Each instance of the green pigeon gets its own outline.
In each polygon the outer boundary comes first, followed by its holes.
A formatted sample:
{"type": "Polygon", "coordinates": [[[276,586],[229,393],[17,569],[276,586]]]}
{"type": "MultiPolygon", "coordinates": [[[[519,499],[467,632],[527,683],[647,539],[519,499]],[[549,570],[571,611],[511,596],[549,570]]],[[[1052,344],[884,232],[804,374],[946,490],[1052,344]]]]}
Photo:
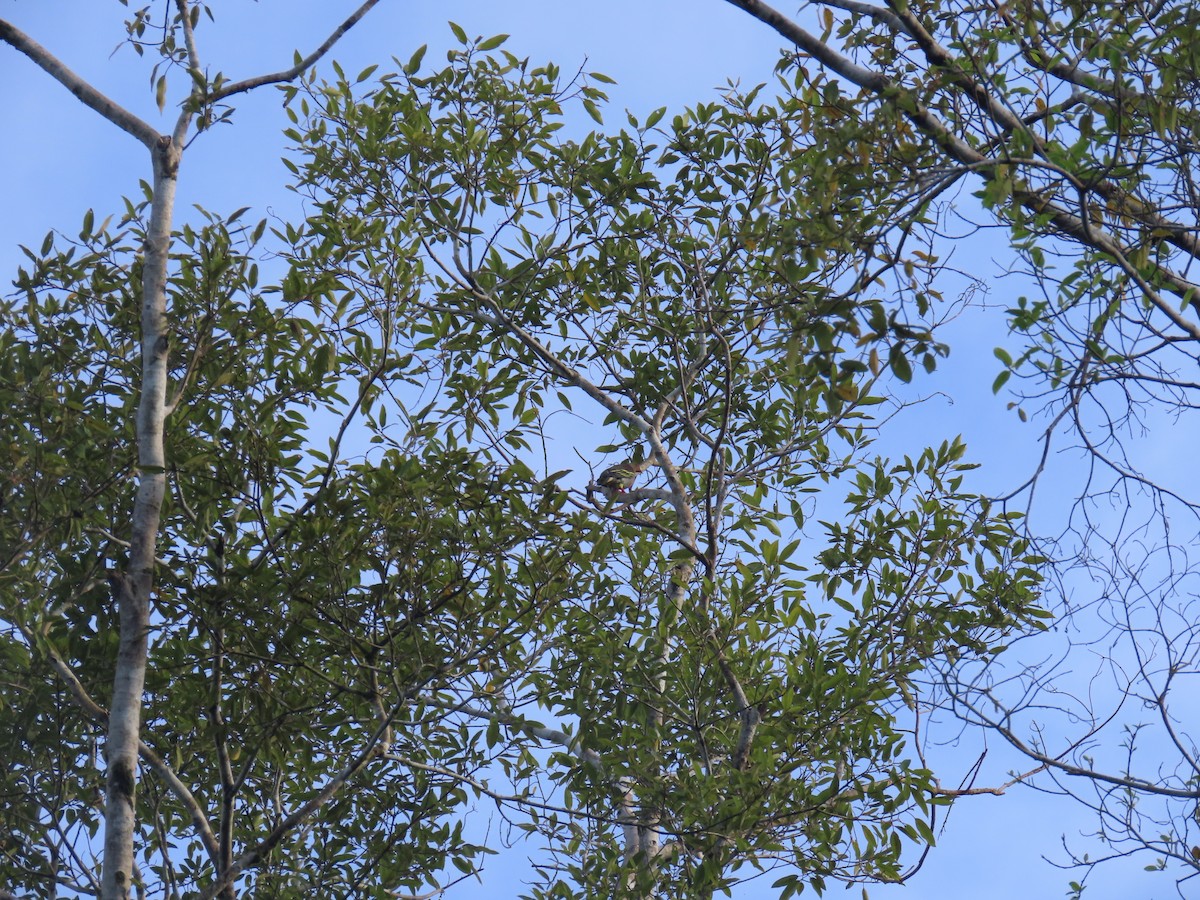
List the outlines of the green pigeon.
{"type": "Polygon", "coordinates": [[[628,490],[641,472],[652,464],[647,460],[641,461],[627,460],[627,461],[610,466],[602,471],[596,479],[596,484],[607,492],[620,494],[628,490]]]}

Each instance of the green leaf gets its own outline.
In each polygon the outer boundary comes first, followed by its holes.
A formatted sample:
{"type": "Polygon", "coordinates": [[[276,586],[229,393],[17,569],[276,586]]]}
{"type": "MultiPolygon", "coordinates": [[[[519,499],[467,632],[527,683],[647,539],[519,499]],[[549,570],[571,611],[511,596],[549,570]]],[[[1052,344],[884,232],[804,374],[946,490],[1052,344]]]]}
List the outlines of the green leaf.
{"type": "Polygon", "coordinates": [[[598,107],[591,99],[582,99],[582,105],[590,117],[598,124],[603,125],[603,119],[598,107]]]}
{"type": "Polygon", "coordinates": [[[312,368],[315,376],[322,377],[328,373],[332,367],[333,353],[333,346],[329,344],[322,344],[317,349],[314,355],[312,368]]]}
{"type": "Polygon", "coordinates": [[[483,41],[478,44],[477,49],[481,51],[490,51],[495,49],[505,43],[511,35],[505,34],[498,34],[483,41]]]}
{"type": "Polygon", "coordinates": [[[406,75],[414,75],[420,68],[421,63],[428,49],[427,45],[423,44],[413,53],[408,62],[402,69],[406,75]]]}

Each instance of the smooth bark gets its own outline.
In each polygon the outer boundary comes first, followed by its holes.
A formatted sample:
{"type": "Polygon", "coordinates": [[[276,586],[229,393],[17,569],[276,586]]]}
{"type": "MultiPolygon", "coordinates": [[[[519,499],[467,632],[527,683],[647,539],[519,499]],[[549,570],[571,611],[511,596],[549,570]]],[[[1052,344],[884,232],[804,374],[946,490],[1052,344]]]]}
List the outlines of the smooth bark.
{"type": "Polygon", "coordinates": [[[174,203],[181,152],[170,136],[160,137],[153,151],[154,197],[146,240],[142,290],[142,380],[137,422],[139,484],[133,514],[128,574],[115,579],[120,617],[120,638],[105,752],[107,767],[105,813],[106,822],[102,885],[103,897],[127,897],[132,881],[133,831],[136,820],[135,795],[141,703],[147,660],[150,600],[154,589],[155,554],[166,481],[164,434],[169,340],[166,300],[167,268],[174,203]]]}

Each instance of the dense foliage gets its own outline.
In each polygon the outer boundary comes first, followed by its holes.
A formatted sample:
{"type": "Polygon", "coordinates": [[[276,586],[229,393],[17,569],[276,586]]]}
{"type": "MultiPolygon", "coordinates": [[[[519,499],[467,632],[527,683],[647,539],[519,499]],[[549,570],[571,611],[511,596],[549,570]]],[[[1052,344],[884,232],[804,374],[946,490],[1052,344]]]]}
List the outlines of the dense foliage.
{"type": "Polygon", "coordinates": [[[270,231],[236,213],[175,230],[165,271],[167,331],[147,343],[145,280],[161,192],[131,203],[114,222],[87,216],[77,238],[51,234],[18,275],[0,330],[0,402],[23,413],[0,421],[0,444],[9,468],[0,515],[0,703],[17,736],[4,779],[2,880],[30,894],[98,893],[99,752],[129,641],[116,641],[114,608],[137,596],[128,532],[151,481],[166,485],[158,517],[139,752],[132,886],[147,893],[372,896],[418,893],[479,871],[485,840],[464,831],[464,813],[482,797],[538,848],[530,896],[713,896],[752,872],[772,869],[781,895],[838,881],[898,880],[931,839],[935,810],[952,796],[922,761],[920,676],[931,664],[992,658],[1014,631],[1038,625],[1036,564],[1009,515],[963,491],[964,447],[949,440],[892,463],[869,450],[889,380],[937,366],[935,260],[908,246],[903,199],[873,177],[867,150],[856,173],[830,181],[830,157],[860,142],[865,121],[833,91],[790,92],[772,104],[736,91],[668,119],[662,111],[620,130],[583,131],[577,112],[603,120],[602,76],[572,81],[461,33],[446,69],[425,71],[420,52],[397,73],[288,86],[296,188],[311,198],[311,216],[270,231]],[[167,359],[162,466],[134,453],[145,439],[145,362],[167,359]],[[626,459],[637,477],[625,492],[594,483],[603,467],[626,459]]]}

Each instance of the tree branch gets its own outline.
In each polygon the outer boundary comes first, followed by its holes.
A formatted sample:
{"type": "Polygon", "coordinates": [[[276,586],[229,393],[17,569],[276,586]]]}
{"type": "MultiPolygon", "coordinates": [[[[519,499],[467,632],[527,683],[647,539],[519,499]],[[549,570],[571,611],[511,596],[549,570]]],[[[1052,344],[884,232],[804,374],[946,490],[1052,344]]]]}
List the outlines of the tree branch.
{"type": "Polygon", "coordinates": [[[321,59],[333,46],[381,0],[367,0],[337,28],[336,28],[324,42],[312,53],[295,64],[292,68],[272,74],[259,76],[234,83],[213,93],[211,98],[213,102],[269,84],[290,82],[321,59]]]}
{"type": "Polygon", "coordinates": [[[0,41],[7,43],[26,56],[69,90],[77,99],[138,140],[149,149],[154,150],[161,137],[160,133],[150,125],[97,90],[70,69],[45,48],[7,21],[0,18],[0,41]]]}
{"type": "MultiPolygon", "coordinates": [[[[907,118],[923,133],[938,144],[953,160],[976,169],[988,182],[995,179],[994,167],[1002,161],[982,153],[957,135],[926,106],[921,103],[914,92],[884,75],[861,66],[835,50],[772,7],[757,0],[726,0],[776,31],[830,70],[884,100],[896,101],[907,118]]],[[[1046,217],[1065,236],[1119,260],[1128,253],[1118,238],[1106,231],[1091,226],[1069,211],[1054,196],[1016,183],[1011,191],[1013,199],[1026,209],[1046,217]]],[[[989,94],[983,85],[958,73],[963,90],[993,122],[1005,129],[1025,129],[1021,120],[989,94]]],[[[931,67],[958,72],[950,53],[925,32],[915,17],[907,16],[906,21],[918,29],[915,39],[931,67]]],[[[1200,312],[1200,290],[1176,272],[1156,265],[1155,272],[1170,291],[1200,312]]]]}

